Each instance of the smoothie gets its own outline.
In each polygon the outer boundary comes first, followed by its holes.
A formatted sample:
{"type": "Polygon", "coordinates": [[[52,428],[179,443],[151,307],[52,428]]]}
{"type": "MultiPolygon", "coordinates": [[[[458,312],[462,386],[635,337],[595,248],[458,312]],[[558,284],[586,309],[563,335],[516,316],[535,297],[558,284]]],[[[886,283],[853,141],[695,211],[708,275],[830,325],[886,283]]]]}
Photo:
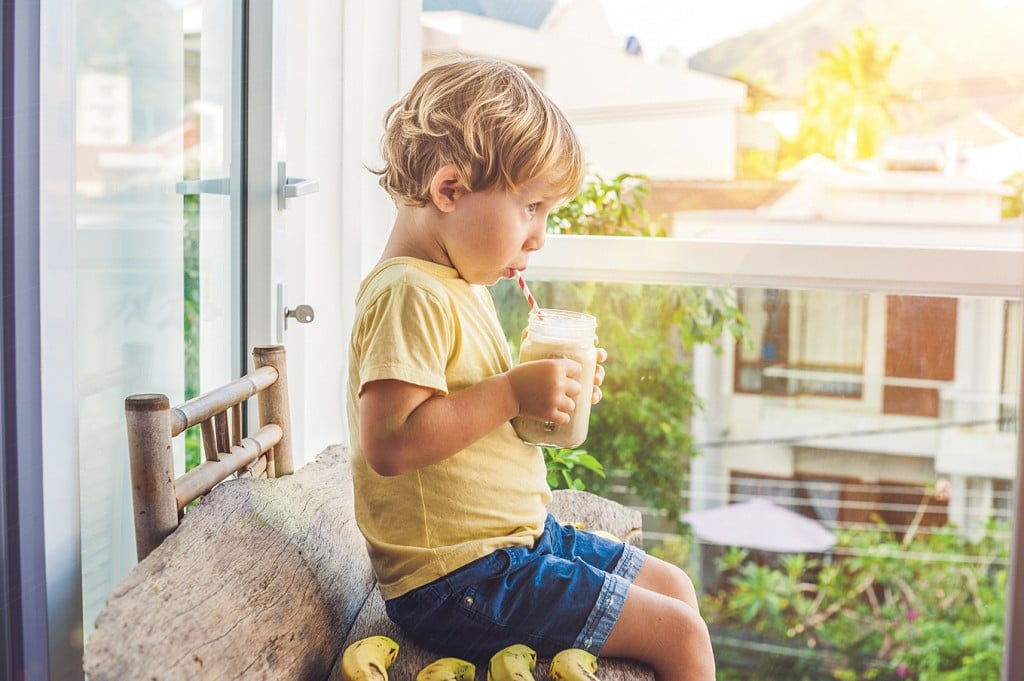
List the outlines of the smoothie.
{"type": "Polygon", "coordinates": [[[569,448],[579,447],[587,437],[591,407],[591,386],[593,386],[596,368],[596,348],[594,344],[596,321],[594,317],[586,314],[559,310],[541,310],[539,315],[532,313],[525,338],[520,349],[520,362],[553,358],[568,358],[578,362],[583,366],[579,380],[583,390],[575,401],[575,408],[568,424],[562,425],[522,416],[513,419],[512,424],[519,438],[531,444],[569,448]]]}

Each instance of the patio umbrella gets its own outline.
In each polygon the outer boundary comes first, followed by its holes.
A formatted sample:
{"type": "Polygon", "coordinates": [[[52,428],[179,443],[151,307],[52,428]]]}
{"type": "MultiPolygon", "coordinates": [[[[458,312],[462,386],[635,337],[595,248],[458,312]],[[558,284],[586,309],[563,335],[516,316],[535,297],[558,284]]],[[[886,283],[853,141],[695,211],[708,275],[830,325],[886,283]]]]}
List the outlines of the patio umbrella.
{"type": "Polygon", "coordinates": [[[822,553],[836,543],[836,537],[820,523],[776,504],[767,499],[756,498],[747,501],[707,510],[687,513],[682,518],[693,527],[697,539],[707,543],[783,553],[822,553]]]}

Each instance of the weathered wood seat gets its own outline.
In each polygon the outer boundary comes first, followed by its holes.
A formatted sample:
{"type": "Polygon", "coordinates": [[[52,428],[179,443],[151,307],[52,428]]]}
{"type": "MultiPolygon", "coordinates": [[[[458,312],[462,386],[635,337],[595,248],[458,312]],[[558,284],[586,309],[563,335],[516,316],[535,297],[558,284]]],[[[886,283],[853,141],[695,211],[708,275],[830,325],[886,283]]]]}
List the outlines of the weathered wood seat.
{"type": "MultiPolygon", "coordinates": [[[[116,589],[98,618],[85,650],[84,669],[92,681],[158,679],[338,679],[340,655],[346,645],[367,635],[384,634],[394,637],[402,647],[389,677],[396,681],[413,681],[417,671],[437,656],[405,640],[386,617],[355,519],[346,448],[334,445],[292,475],[275,479],[236,479],[219,485],[185,515],[178,528],[142,560],[116,589]]],[[[640,513],[586,492],[558,491],[551,510],[557,517],[624,536],[640,526],[640,513]]],[[[606,681],[654,679],[648,668],[626,661],[602,659],[598,676],[606,681]]],[[[546,679],[546,664],[540,663],[536,678],[546,679]]],[[[632,532],[631,541],[639,542],[639,532],[632,532]]],[[[485,679],[486,670],[478,669],[478,679],[485,679]]]]}

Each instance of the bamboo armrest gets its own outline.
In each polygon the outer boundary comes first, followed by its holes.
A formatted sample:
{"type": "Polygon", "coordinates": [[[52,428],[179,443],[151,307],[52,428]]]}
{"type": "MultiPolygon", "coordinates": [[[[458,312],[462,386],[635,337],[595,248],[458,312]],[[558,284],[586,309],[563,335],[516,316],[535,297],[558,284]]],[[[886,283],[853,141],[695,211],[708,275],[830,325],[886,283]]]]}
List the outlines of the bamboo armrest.
{"type": "Polygon", "coordinates": [[[173,408],[165,394],[140,394],[129,396],[125,403],[132,482],[137,554],[140,562],[176,528],[188,504],[206,494],[221,482],[233,476],[276,477],[293,473],[285,347],[274,345],[253,348],[254,370],[240,378],[202,394],[173,408]],[[196,424],[200,427],[205,461],[176,479],[173,473],[172,440],[196,424]],[[245,435],[243,406],[252,396],[257,396],[260,428],[252,435],[245,435]]]}

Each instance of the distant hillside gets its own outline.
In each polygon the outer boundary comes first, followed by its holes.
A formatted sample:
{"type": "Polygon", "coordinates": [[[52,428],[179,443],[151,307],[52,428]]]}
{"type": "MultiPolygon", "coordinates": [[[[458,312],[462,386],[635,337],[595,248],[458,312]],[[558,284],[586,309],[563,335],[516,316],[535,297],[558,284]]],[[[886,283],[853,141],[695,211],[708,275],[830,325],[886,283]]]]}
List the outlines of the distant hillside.
{"type": "Polygon", "coordinates": [[[838,41],[849,42],[855,27],[867,24],[875,25],[882,45],[898,42],[902,48],[893,66],[893,81],[909,94],[917,94],[927,109],[924,124],[936,126],[977,106],[1018,132],[1024,135],[1024,51],[1020,37],[1024,28],[1024,0],[818,0],[801,11],[770,26],[727,40],[690,57],[690,67],[695,70],[726,76],[739,70],[756,79],[763,78],[774,91],[788,98],[800,97],[807,72],[817,63],[819,50],[832,49],[838,41]]]}

